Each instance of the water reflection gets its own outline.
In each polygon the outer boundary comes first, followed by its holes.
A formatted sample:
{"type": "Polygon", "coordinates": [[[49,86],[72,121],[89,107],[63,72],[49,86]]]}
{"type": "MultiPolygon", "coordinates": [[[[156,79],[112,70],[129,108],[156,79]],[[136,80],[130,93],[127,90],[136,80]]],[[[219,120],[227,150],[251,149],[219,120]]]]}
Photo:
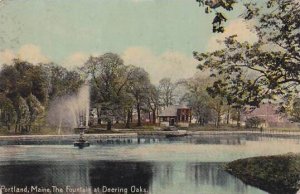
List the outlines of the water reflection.
{"type": "Polygon", "coordinates": [[[248,193],[247,191],[249,188],[238,179],[230,175],[223,170],[222,169],[222,164],[214,163],[203,163],[199,164],[188,164],[186,168],[187,174],[188,174],[188,178],[190,181],[195,183],[195,185],[210,185],[214,187],[219,187],[224,189],[225,190],[230,191],[234,191],[234,193],[248,193]]]}
{"type": "Polygon", "coordinates": [[[73,188],[86,188],[86,190],[76,193],[93,193],[94,189],[100,188],[99,193],[105,188],[113,188],[118,189],[122,192],[110,192],[113,193],[145,193],[140,191],[131,192],[133,186],[144,189],[148,193],[160,194],[162,193],[166,194],[170,193],[175,194],[189,193],[212,194],[263,194],[264,192],[253,187],[247,186],[237,179],[222,170],[222,163],[212,163],[158,162],[115,162],[108,161],[86,162],[54,162],[48,163],[46,162],[29,161],[25,162],[14,162],[4,165],[0,165],[0,185],[22,187],[29,186],[27,187],[35,186],[47,188],[54,186],[61,187],[66,191],[66,187],[73,188]]]}
{"type": "MultiPolygon", "coordinates": [[[[130,192],[133,188],[131,187],[146,189],[148,192],[151,184],[153,175],[151,163],[139,162],[81,162],[65,163],[67,162],[50,162],[52,163],[39,162],[33,161],[35,162],[19,162],[21,163],[12,162],[9,164],[0,166],[0,188],[2,184],[7,187],[11,187],[15,186],[19,188],[23,188],[27,186],[29,188],[36,186],[40,188],[50,188],[52,191],[52,186],[55,186],[59,188],[63,188],[66,193],[68,188],[70,190],[82,187],[81,192],[75,192],[78,193],[93,193],[94,189],[98,188],[99,194],[106,189],[103,188],[112,188],[130,192]]],[[[111,192],[115,194],[119,192],[111,192]]]]}
{"type": "MultiPolygon", "coordinates": [[[[300,146],[298,139],[287,139],[253,135],[207,135],[205,136],[172,138],[150,137],[142,137],[134,139],[125,139],[102,141],[94,141],[92,146],[83,150],[79,150],[64,141],[58,143],[52,142],[40,142],[36,144],[52,144],[50,145],[31,145],[10,145],[0,146],[0,185],[24,187],[28,186],[51,187],[52,185],[64,188],[67,186],[74,187],[100,188],[99,194],[102,187],[127,189],[128,194],[132,186],[140,187],[153,194],[180,194],[184,193],[195,194],[263,194],[261,190],[246,185],[236,178],[223,171],[222,164],[236,159],[264,155],[282,154],[289,152],[299,152],[300,146]]],[[[76,192],[79,193],[92,193],[92,189],[90,192],[76,192]]],[[[124,190],[118,193],[125,193],[124,190]]]]}
{"type": "MultiPolygon", "coordinates": [[[[199,135],[180,137],[171,137],[167,138],[163,136],[140,136],[136,138],[111,138],[96,140],[88,140],[94,145],[108,146],[115,145],[129,145],[152,144],[162,144],[179,143],[200,144],[223,145],[244,145],[248,141],[263,141],[286,140],[291,139],[289,140],[299,141],[299,137],[295,136],[284,137],[280,136],[276,136],[268,134],[227,134],[211,135],[207,134],[205,135],[199,135]]],[[[73,144],[73,140],[64,139],[60,140],[51,139],[47,140],[27,140],[22,139],[18,140],[0,141],[0,146],[3,145],[68,145],[73,144]]]]}

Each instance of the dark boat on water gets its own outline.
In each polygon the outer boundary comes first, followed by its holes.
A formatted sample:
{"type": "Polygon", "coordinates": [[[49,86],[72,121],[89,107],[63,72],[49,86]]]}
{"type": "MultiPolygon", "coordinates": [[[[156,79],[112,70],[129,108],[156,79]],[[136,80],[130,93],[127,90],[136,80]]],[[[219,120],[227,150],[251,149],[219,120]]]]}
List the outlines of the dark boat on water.
{"type": "Polygon", "coordinates": [[[187,136],[187,132],[184,130],[177,130],[179,131],[175,131],[168,134],[166,134],[166,138],[167,138],[182,137],[187,136]]]}

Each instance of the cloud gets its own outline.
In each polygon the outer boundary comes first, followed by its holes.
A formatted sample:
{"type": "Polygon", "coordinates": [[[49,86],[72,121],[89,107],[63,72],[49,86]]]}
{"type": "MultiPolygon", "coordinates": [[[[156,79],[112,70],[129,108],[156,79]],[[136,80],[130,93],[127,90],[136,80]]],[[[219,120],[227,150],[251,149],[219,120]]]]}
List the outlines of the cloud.
{"type": "Polygon", "coordinates": [[[11,50],[9,49],[7,49],[1,52],[0,53],[0,63],[3,64],[10,64],[15,57],[16,59],[16,57],[15,53],[11,50]]]}
{"type": "MultiPolygon", "coordinates": [[[[192,77],[196,72],[200,73],[202,75],[207,75],[207,73],[202,73],[196,68],[198,63],[192,56],[188,56],[183,53],[170,51],[160,54],[156,54],[149,49],[142,47],[130,47],[121,53],[120,57],[124,60],[125,65],[132,65],[144,68],[149,74],[151,79],[152,83],[157,84],[162,78],[169,77],[174,81],[181,79],[192,77]]],[[[70,70],[83,65],[91,55],[94,56],[99,56],[104,53],[97,52],[99,53],[88,54],[83,52],[75,52],[62,61],[62,65],[70,70]]]]}
{"type": "Polygon", "coordinates": [[[21,47],[17,56],[22,60],[24,60],[34,64],[41,63],[45,63],[49,62],[49,60],[46,56],[42,54],[41,49],[37,46],[32,44],[28,44],[21,47]]]}
{"type": "Polygon", "coordinates": [[[13,59],[18,58],[22,60],[24,60],[34,64],[43,63],[48,63],[49,61],[49,59],[42,53],[40,48],[38,46],[31,44],[26,44],[28,45],[24,45],[16,52],[12,51],[14,50],[6,49],[0,52],[0,64],[11,64],[13,59]]]}
{"type": "Polygon", "coordinates": [[[159,80],[165,77],[169,77],[175,81],[184,78],[188,78],[194,75],[198,70],[196,69],[197,65],[197,61],[191,56],[188,56],[182,53],[178,52],[169,51],[159,55],[154,54],[151,50],[141,47],[130,47],[123,52],[122,57],[127,65],[131,64],[137,66],[144,68],[150,75],[151,81],[156,84],[160,81],[159,80]]]}
{"type": "Polygon", "coordinates": [[[68,69],[73,69],[77,67],[81,66],[86,62],[89,57],[89,55],[85,53],[81,52],[77,52],[67,57],[62,63],[62,65],[68,69]]]}
{"type": "Polygon", "coordinates": [[[212,51],[224,48],[224,44],[221,42],[227,37],[233,35],[237,35],[237,40],[244,42],[245,41],[252,43],[256,42],[258,39],[256,33],[250,30],[252,24],[249,22],[246,23],[243,19],[236,19],[229,22],[229,24],[225,27],[225,31],[226,32],[217,34],[210,38],[209,42],[208,40],[207,51],[212,51]]]}

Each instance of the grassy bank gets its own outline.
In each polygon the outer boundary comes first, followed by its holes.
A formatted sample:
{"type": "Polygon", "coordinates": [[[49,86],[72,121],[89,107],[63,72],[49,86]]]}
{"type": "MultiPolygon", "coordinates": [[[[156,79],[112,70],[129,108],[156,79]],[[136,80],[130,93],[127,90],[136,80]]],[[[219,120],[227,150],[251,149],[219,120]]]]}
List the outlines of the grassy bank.
{"type": "Polygon", "coordinates": [[[246,183],[257,187],[269,192],[273,194],[295,194],[300,188],[300,154],[285,154],[287,155],[268,156],[243,159],[238,160],[228,163],[225,168],[227,172],[237,177],[246,183]]]}

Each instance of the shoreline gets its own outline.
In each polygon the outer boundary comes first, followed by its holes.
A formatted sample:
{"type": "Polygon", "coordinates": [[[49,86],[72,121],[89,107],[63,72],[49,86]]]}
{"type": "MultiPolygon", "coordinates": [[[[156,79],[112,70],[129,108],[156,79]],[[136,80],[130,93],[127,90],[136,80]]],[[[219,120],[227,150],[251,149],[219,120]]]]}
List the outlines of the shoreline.
{"type": "MultiPolygon", "coordinates": [[[[136,131],[132,130],[128,131],[122,130],[114,130],[110,133],[104,132],[106,133],[86,133],[85,136],[87,139],[96,140],[114,138],[136,138],[140,136],[156,136],[165,137],[169,135],[179,136],[188,136],[195,137],[199,136],[216,135],[259,135],[267,137],[300,137],[300,132],[294,132],[274,131],[270,132],[266,131],[267,132],[253,131],[213,131],[188,131],[184,130],[172,131],[140,131],[136,130],[136,131]]],[[[38,135],[26,134],[21,135],[0,135],[0,140],[6,141],[13,140],[13,141],[18,140],[74,140],[78,138],[79,134],[52,135],[44,135],[36,134],[38,135]]]]}
{"type": "MultiPolygon", "coordinates": [[[[0,141],[7,141],[26,140],[34,140],[38,141],[43,140],[77,140],[79,136],[79,134],[72,134],[68,135],[9,135],[5,136],[1,135],[0,137],[0,141]]],[[[111,138],[137,138],[139,134],[135,133],[108,133],[106,134],[85,134],[85,138],[86,137],[90,140],[108,139],[111,138]]]]}

